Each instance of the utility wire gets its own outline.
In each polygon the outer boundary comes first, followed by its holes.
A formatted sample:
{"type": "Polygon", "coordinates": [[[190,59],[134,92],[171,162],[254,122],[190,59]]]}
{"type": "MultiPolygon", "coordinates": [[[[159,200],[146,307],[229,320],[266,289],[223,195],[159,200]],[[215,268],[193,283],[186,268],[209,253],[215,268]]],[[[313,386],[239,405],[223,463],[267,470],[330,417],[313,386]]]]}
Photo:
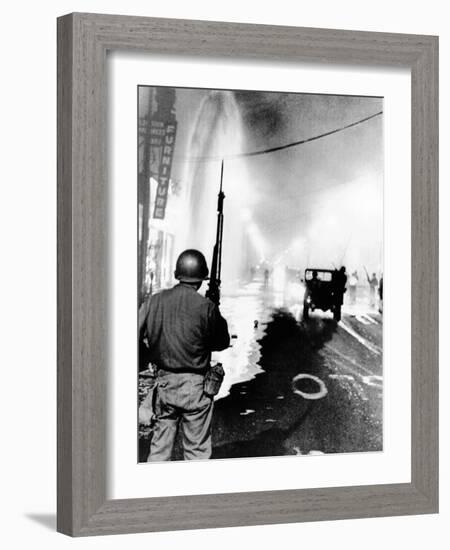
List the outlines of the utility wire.
{"type": "Polygon", "coordinates": [[[189,157],[174,159],[180,161],[190,161],[195,162],[228,160],[248,157],[252,157],[272,153],[305,144],[331,135],[335,134],[368,121],[383,114],[383,110],[359,120],[346,125],[321,134],[316,136],[274,147],[256,151],[241,153],[225,156],[209,156],[189,157]]]}

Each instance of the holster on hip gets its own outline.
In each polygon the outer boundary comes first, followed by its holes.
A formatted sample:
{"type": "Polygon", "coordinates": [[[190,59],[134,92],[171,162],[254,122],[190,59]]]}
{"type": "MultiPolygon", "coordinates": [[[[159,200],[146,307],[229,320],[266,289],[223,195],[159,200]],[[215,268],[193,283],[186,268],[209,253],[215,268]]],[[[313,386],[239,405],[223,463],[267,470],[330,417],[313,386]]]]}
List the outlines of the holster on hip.
{"type": "Polygon", "coordinates": [[[211,366],[207,373],[205,377],[204,384],[204,393],[210,397],[213,397],[218,394],[224,378],[225,373],[221,363],[216,364],[211,366]]]}

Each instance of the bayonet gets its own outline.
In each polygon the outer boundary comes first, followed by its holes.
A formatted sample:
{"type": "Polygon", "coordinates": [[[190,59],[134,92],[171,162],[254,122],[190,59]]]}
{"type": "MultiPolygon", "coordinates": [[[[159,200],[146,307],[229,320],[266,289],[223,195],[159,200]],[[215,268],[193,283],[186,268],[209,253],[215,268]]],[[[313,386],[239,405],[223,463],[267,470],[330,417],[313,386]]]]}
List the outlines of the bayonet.
{"type": "Polygon", "coordinates": [[[224,162],[222,159],[221,167],[220,186],[218,195],[217,212],[217,220],[216,239],[213,251],[209,284],[206,296],[210,299],[218,306],[220,302],[221,270],[222,260],[223,222],[224,224],[223,206],[225,195],[223,191],[223,182],[224,162]]]}

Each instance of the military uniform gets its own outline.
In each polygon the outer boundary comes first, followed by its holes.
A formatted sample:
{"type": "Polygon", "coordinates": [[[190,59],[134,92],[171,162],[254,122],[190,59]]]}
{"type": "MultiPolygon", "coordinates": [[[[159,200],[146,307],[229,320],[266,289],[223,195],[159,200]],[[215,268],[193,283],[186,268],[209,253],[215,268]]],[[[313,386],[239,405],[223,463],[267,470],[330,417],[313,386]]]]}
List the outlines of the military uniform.
{"type": "Polygon", "coordinates": [[[178,427],[182,429],[184,459],[206,459],[211,457],[211,424],[213,405],[213,399],[203,392],[204,378],[210,366],[211,352],[223,350],[229,346],[230,338],[226,321],[221,315],[217,306],[210,300],[200,295],[192,284],[181,282],[171,289],[163,291],[152,296],[148,303],[145,315],[146,328],[151,360],[157,367],[157,386],[154,403],[155,422],[148,461],[162,461],[171,459],[178,427]]]}
{"type": "Polygon", "coordinates": [[[334,287],[334,291],[337,305],[342,307],[343,303],[344,294],[346,291],[347,275],[346,275],[344,266],[339,270],[334,269],[332,276],[332,280],[334,287]]]}

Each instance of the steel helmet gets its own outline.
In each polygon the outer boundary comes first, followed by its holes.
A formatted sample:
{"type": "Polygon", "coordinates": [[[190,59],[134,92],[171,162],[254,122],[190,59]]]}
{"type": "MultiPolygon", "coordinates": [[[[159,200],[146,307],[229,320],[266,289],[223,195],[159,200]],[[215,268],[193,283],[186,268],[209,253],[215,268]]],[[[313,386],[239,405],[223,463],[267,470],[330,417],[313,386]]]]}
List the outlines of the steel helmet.
{"type": "Polygon", "coordinates": [[[188,249],[181,253],[177,259],[175,272],[174,274],[175,278],[182,282],[189,282],[194,283],[204,281],[208,276],[209,272],[205,257],[200,251],[193,249],[188,249]]]}

